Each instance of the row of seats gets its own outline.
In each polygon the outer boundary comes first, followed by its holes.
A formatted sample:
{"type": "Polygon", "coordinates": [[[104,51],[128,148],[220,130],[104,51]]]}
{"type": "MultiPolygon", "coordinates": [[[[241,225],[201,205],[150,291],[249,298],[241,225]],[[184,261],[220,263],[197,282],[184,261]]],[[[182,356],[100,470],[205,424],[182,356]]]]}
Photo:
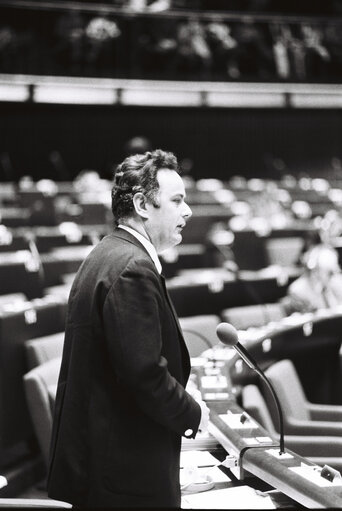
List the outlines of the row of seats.
{"type": "Polygon", "coordinates": [[[276,322],[287,316],[284,306],[280,303],[269,303],[271,304],[250,305],[228,308],[222,311],[221,315],[209,314],[202,314],[185,317],[180,317],[180,322],[186,343],[191,357],[197,357],[204,351],[214,346],[219,342],[216,333],[216,328],[220,322],[226,322],[231,324],[238,330],[246,330],[249,328],[258,328],[266,325],[271,322],[276,322]]]}
{"type": "MultiPolygon", "coordinates": [[[[283,410],[285,435],[285,445],[299,454],[320,465],[328,464],[338,470],[342,469],[342,440],[340,436],[340,430],[342,418],[342,407],[310,403],[307,399],[293,364],[290,360],[283,360],[274,364],[266,371],[266,375],[276,391],[283,410]]],[[[35,363],[40,363],[24,376],[26,394],[34,427],[45,462],[48,463],[49,447],[52,425],[52,415],[63,345],[62,339],[55,336],[52,342],[47,344],[47,338],[37,339],[29,343],[27,347],[33,356],[35,363]]],[[[277,412],[265,386],[263,391],[267,398],[263,398],[259,388],[255,385],[246,385],[242,391],[242,406],[260,425],[264,427],[273,438],[278,438],[279,425],[277,412]]],[[[206,318],[202,317],[202,324],[196,323],[201,334],[192,330],[193,326],[188,319],[180,321],[187,341],[191,335],[199,336],[203,335],[205,341],[200,350],[209,348],[207,342],[217,325],[215,318],[206,318]]]]}
{"type": "Polygon", "coordinates": [[[55,296],[50,295],[30,301],[23,300],[8,308],[4,307],[0,312],[0,357],[1,361],[0,376],[0,400],[2,412],[0,420],[0,470],[4,473],[12,469],[22,457],[31,453],[35,432],[30,417],[30,409],[23,383],[23,377],[31,368],[56,355],[61,356],[60,348],[63,344],[66,312],[66,300],[55,296]],[[40,346],[39,353],[35,347],[35,341],[38,337],[40,346]]]}
{"type": "MultiPolygon", "coordinates": [[[[342,470],[342,440],[341,436],[342,406],[322,404],[314,404],[308,401],[293,363],[289,359],[284,359],[270,366],[265,373],[277,394],[281,405],[284,419],[285,446],[299,454],[322,466],[326,464],[338,470],[342,470]]],[[[277,410],[267,387],[262,385],[262,393],[256,384],[249,384],[242,389],[242,406],[254,419],[268,431],[271,437],[279,439],[279,422],[277,410]]]]}
{"type": "Polygon", "coordinates": [[[29,372],[24,375],[24,384],[25,392],[30,414],[38,443],[43,456],[46,467],[48,466],[50,441],[51,439],[53,416],[53,411],[55,399],[63,349],[64,337],[63,332],[54,336],[38,338],[30,341],[26,344],[26,348],[28,357],[33,364],[29,372]]]}
{"type": "MultiPolygon", "coordinates": [[[[8,234],[10,242],[1,241],[1,225],[0,229],[0,271],[4,275],[1,279],[7,287],[6,291],[2,288],[1,293],[16,292],[15,283],[5,277],[9,267],[15,263],[17,267],[21,267],[21,271],[30,273],[29,280],[39,281],[39,277],[46,278],[45,286],[60,283],[61,274],[75,271],[87,253],[87,250],[100,240],[110,230],[106,227],[95,230],[90,227],[81,229],[75,224],[64,225],[59,227],[45,228],[43,232],[41,227],[30,230],[30,241],[25,233],[12,230],[2,231],[3,237],[8,234]],[[70,235],[66,232],[69,226],[70,235]],[[44,271],[39,275],[38,270],[44,271]]],[[[232,249],[233,256],[241,270],[258,270],[276,264],[285,267],[293,267],[298,259],[303,243],[302,232],[288,232],[288,236],[284,236],[285,231],[274,231],[267,237],[257,236],[255,232],[249,231],[235,233],[235,239],[232,249]]],[[[162,257],[163,271],[167,277],[175,276],[185,269],[209,267],[216,267],[220,264],[219,249],[204,243],[184,243],[178,247],[173,260],[162,257]]],[[[183,232],[193,232],[194,218],[183,232]]],[[[38,281],[34,285],[31,281],[27,286],[27,292],[31,288],[38,286],[38,281]]]]}
{"type": "MultiPolygon", "coordinates": [[[[218,180],[187,181],[187,199],[193,211],[193,216],[188,228],[183,231],[183,244],[205,246],[210,237],[213,226],[219,223],[232,232],[234,237],[232,249],[241,269],[256,269],[272,264],[281,253],[273,239],[290,238],[287,253],[287,262],[292,257],[292,263],[301,248],[301,240],[304,232],[314,227],[314,217],[304,204],[306,199],[308,208],[320,204],[319,216],[331,209],[340,210],[341,197],[337,195],[338,190],[329,185],[328,181],[320,180],[313,180],[305,185],[298,181],[298,186],[292,186],[288,183],[253,179],[244,181],[240,178],[226,183],[218,180]],[[252,242],[255,250],[251,259],[248,248],[252,242]],[[324,186],[317,187],[314,181],[324,181],[324,186]]],[[[21,227],[48,226],[55,227],[72,222],[84,227],[95,226],[106,226],[107,230],[112,228],[112,218],[110,208],[110,182],[103,180],[95,181],[95,190],[80,190],[76,183],[56,183],[43,180],[41,182],[15,185],[0,200],[0,213],[2,225],[17,230],[21,227]],[[98,183],[102,183],[97,193],[98,183]],[[82,210],[82,215],[78,214],[82,210]]],[[[36,239],[38,250],[41,251],[42,239],[36,239]]],[[[282,240],[283,250],[286,242],[282,240]]]]}

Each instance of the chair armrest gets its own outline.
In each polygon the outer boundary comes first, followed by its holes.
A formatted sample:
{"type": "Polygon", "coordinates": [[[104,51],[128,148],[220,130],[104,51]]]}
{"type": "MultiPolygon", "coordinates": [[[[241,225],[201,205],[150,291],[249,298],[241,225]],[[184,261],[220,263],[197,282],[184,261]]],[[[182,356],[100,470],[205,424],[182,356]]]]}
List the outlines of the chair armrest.
{"type": "Polygon", "coordinates": [[[341,458],[341,464],[342,462],[342,438],[335,437],[331,436],[329,437],[290,435],[285,437],[285,447],[305,457],[337,457],[341,458]]]}
{"type": "Polygon", "coordinates": [[[339,421],[342,422],[342,406],[337,405],[321,404],[315,404],[311,403],[307,406],[311,419],[315,421],[331,421],[335,422],[339,421]]]}
{"type": "Polygon", "coordinates": [[[287,418],[284,425],[285,433],[289,435],[297,435],[326,436],[324,435],[333,436],[342,436],[342,424],[334,422],[326,421],[312,421],[302,420],[291,418],[287,418]]]}

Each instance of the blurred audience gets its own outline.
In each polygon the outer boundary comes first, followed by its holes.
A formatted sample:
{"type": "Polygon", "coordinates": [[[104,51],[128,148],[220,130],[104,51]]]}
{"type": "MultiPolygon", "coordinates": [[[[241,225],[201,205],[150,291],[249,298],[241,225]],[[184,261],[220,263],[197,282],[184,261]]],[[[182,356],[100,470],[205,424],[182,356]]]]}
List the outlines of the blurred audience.
{"type": "Polygon", "coordinates": [[[232,34],[236,42],[233,55],[233,59],[234,65],[231,63],[230,72],[230,78],[253,79],[251,78],[266,80],[274,75],[274,63],[271,42],[266,25],[262,23],[256,23],[251,17],[245,19],[241,22],[237,23],[233,26],[232,34]]]}
{"type": "MultiPolygon", "coordinates": [[[[325,11],[331,18],[319,18],[319,9],[312,11],[312,17],[307,21],[297,20],[295,16],[264,21],[254,18],[254,13],[295,13],[294,6],[277,5],[269,0],[258,1],[213,2],[174,0],[113,0],[112,5],[120,8],[111,13],[110,9],[92,13],[82,10],[62,11],[52,15],[45,11],[29,12],[33,22],[24,27],[20,21],[21,15],[26,16],[27,11],[19,12],[16,19],[1,11],[3,20],[0,24],[0,73],[16,73],[135,78],[201,79],[206,80],[257,80],[336,81],[342,77],[342,34],[340,26],[332,16],[335,11],[340,15],[336,2],[325,11]],[[184,16],[170,16],[171,9],[185,9],[184,16]],[[227,13],[227,18],[214,16],[212,12],[220,8],[227,13]],[[246,13],[242,19],[228,17],[235,11],[246,13]],[[212,11],[206,16],[205,9],[212,11]]],[[[310,9],[298,6],[303,15],[310,13],[310,9]]],[[[321,7],[322,17],[325,10],[321,7]]]]}
{"type": "Polygon", "coordinates": [[[342,305],[342,274],[337,251],[331,246],[323,242],[320,236],[314,235],[306,243],[305,250],[302,254],[301,261],[303,268],[303,274],[290,285],[287,292],[286,306],[289,312],[314,312],[318,310],[332,307],[342,305]]]}
{"type": "Polygon", "coordinates": [[[226,269],[226,270],[234,275],[240,270],[236,261],[232,247],[234,240],[234,233],[226,226],[224,222],[218,222],[213,224],[209,230],[205,241],[206,251],[206,263],[208,267],[221,267],[226,269]]]}
{"type": "Polygon", "coordinates": [[[84,70],[85,47],[84,46],[85,20],[81,12],[76,10],[69,10],[57,17],[53,33],[54,33],[55,41],[53,49],[53,56],[55,57],[56,65],[63,69],[67,69],[70,74],[82,74],[84,70]]]}
{"type": "Polygon", "coordinates": [[[207,42],[211,53],[211,72],[215,78],[215,76],[223,76],[227,73],[232,79],[236,77],[235,65],[231,63],[234,51],[238,44],[236,40],[232,35],[231,28],[229,25],[218,20],[216,20],[207,24],[206,31],[207,42]]]}
{"type": "Polygon", "coordinates": [[[85,202],[89,201],[90,202],[99,203],[103,202],[105,203],[109,201],[107,197],[109,188],[109,184],[107,180],[101,178],[99,174],[96,170],[89,169],[85,169],[80,171],[74,180],[74,188],[77,193],[82,195],[82,200],[85,202]]]}
{"type": "Polygon", "coordinates": [[[182,75],[198,76],[199,77],[207,75],[212,64],[212,56],[210,48],[206,39],[206,34],[205,27],[198,18],[194,17],[178,24],[177,33],[177,57],[178,63],[177,67],[182,75]]]}
{"type": "Polygon", "coordinates": [[[85,44],[86,66],[86,71],[91,74],[108,76],[108,74],[113,74],[117,65],[116,58],[116,40],[122,35],[116,20],[112,19],[106,14],[95,16],[95,17],[90,20],[85,29],[85,44]]]}

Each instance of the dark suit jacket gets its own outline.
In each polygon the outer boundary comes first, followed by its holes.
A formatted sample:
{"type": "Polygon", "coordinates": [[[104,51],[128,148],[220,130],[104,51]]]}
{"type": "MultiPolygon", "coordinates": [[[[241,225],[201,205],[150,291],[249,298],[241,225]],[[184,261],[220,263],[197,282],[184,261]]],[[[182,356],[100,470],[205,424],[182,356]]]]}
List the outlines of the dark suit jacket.
{"type": "Polygon", "coordinates": [[[48,484],[49,496],[81,506],[180,507],[179,464],[181,436],[190,427],[196,435],[201,415],[200,407],[184,390],[190,371],[189,357],[179,325],[165,287],[165,283],[145,249],[133,235],[117,228],[114,233],[104,238],[84,261],[75,279],[70,295],[63,356],[56,400],[48,484]]]}

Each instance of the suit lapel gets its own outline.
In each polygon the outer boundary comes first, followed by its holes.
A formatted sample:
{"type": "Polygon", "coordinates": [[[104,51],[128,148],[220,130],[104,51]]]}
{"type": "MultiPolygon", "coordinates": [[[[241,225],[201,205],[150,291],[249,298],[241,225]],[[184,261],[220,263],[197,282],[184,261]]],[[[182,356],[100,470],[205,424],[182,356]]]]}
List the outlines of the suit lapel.
{"type": "Polygon", "coordinates": [[[177,314],[167,289],[166,284],[165,278],[163,274],[160,275],[161,279],[163,288],[168,302],[171,309],[176,322],[180,333],[183,338],[183,336],[182,331],[177,314]]]}
{"type": "MultiPolygon", "coordinates": [[[[184,340],[182,329],[175,309],[167,289],[164,275],[161,274],[159,275],[156,268],[156,272],[160,277],[165,297],[173,316],[178,329],[180,342],[182,353],[182,357],[184,373],[188,376],[190,372],[190,358],[188,350],[186,344],[184,340]]],[[[122,229],[118,228],[114,231],[114,235],[129,242],[130,242],[139,247],[150,257],[147,251],[137,238],[136,238],[130,233],[122,229]]]]}
{"type": "Polygon", "coordinates": [[[190,358],[189,354],[184,338],[181,326],[179,322],[178,316],[175,309],[167,289],[164,275],[160,274],[163,289],[168,303],[171,310],[176,323],[178,329],[180,342],[183,355],[182,357],[184,370],[188,377],[190,371],[190,358]]]}

